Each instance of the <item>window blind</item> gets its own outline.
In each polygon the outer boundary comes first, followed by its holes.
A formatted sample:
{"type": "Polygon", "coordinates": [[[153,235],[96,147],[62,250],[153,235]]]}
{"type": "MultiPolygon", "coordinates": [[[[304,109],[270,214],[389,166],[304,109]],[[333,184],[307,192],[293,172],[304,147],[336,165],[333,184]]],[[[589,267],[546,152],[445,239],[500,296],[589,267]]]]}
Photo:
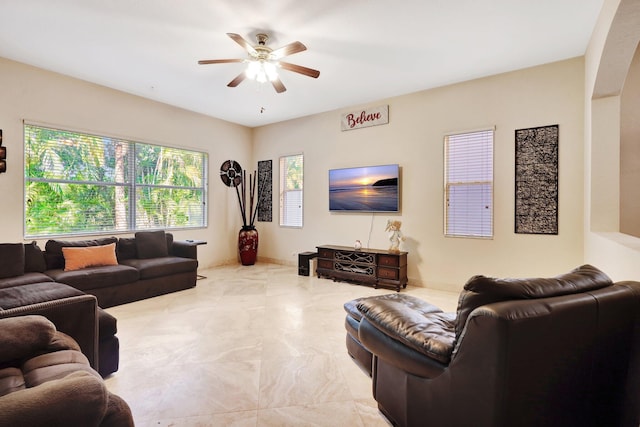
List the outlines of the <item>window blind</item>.
{"type": "Polygon", "coordinates": [[[303,221],[303,154],[284,156],[280,158],[280,226],[302,227],[303,221]]]}
{"type": "Polygon", "coordinates": [[[470,237],[489,238],[493,237],[493,129],[473,132],[449,135],[444,138],[445,150],[445,235],[451,237],[470,237]]]}
{"type": "Polygon", "coordinates": [[[102,136],[25,124],[24,128],[25,150],[25,237],[41,237],[121,232],[159,228],[185,228],[206,226],[206,185],[207,153],[179,149],[102,136]]]}

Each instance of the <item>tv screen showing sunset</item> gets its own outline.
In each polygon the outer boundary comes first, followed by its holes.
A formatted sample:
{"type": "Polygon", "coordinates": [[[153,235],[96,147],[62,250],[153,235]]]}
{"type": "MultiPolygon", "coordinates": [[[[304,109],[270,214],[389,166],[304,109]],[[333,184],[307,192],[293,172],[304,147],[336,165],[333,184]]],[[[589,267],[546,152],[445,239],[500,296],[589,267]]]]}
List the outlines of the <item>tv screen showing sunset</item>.
{"type": "Polygon", "coordinates": [[[376,166],[329,170],[329,197],[330,211],[366,211],[395,212],[399,210],[399,195],[398,191],[399,165],[383,165],[376,166]]]}

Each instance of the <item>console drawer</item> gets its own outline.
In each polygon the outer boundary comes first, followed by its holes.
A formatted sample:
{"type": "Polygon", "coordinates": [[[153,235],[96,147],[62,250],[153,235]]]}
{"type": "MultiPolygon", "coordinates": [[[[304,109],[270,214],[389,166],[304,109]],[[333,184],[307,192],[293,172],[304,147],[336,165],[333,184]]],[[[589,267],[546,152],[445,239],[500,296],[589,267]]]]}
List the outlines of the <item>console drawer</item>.
{"type": "Polygon", "coordinates": [[[378,277],[381,279],[399,280],[399,271],[398,269],[390,268],[379,267],[378,270],[378,277]]]}
{"type": "Polygon", "coordinates": [[[396,256],[383,255],[379,255],[378,260],[379,265],[383,266],[387,266],[398,267],[400,262],[400,257],[396,256]]]}
{"type": "Polygon", "coordinates": [[[318,257],[323,258],[333,258],[334,256],[334,251],[330,249],[320,248],[318,248],[318,257]]]}
{"type": "Polygon", "coordinates": [[[317,264],[317,268],[319,268],[331,270],[333,269],[333,262],[332,260],[324,259],[318,259],[317,264]]]}

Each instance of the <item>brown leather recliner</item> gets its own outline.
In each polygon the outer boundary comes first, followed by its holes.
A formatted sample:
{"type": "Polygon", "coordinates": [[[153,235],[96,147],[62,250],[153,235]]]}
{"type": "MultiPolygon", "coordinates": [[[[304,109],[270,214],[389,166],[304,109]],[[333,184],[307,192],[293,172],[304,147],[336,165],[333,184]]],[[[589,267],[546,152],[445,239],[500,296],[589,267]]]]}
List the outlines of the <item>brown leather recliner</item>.
{"type": "Polygon", "coordinates": [[[124,400],[108,391],[99,373],[90,367],[87,357],[80,351],[80,347],[71,337],[56,330],[52,322],[41,316],[30,315],[0,319],[0,427],[19,426],[31,427],[42,426],[102,426],[125,427],[134,425],[130,409],[124,400]]]}
{"type": "Polygon", "coordinates": [[[350,354],[366,367],[366,359],[361,350],[371,354],[373,393],[380,409],[393,424],[403,426],[617,426],[638,426],[640,422],[640,282],[620,282],[613,284],[607,276],[592,266],[585,265],[563,275],[548,279],[498,279],[476,276],[469,280],[459,298],[457,313],[447,313],[408,295],[362,298],[355,303],[360,319],[354,338],[353,308],[348,307],[348,342],[352,339],[350,354]],[[353,352],[354,339],[362,348],[353,352]]]}

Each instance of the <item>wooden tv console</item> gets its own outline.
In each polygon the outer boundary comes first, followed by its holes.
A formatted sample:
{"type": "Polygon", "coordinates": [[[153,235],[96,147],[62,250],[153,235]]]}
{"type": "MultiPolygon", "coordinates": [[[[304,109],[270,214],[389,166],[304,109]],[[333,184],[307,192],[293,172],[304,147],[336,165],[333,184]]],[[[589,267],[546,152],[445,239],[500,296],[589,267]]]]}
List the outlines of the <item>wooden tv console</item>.
{"type": "Polygon", "coordinates": [[[318,254],[316,271],[318,276],[328,278],[361,284],[371,285],[375,288],[382,287],[393,287],[397,291],[407,286],[407,252],[394,252],[383,250],[362,248],[358,250],[349,247],[330,245],[317,246],[318,254]]]}

